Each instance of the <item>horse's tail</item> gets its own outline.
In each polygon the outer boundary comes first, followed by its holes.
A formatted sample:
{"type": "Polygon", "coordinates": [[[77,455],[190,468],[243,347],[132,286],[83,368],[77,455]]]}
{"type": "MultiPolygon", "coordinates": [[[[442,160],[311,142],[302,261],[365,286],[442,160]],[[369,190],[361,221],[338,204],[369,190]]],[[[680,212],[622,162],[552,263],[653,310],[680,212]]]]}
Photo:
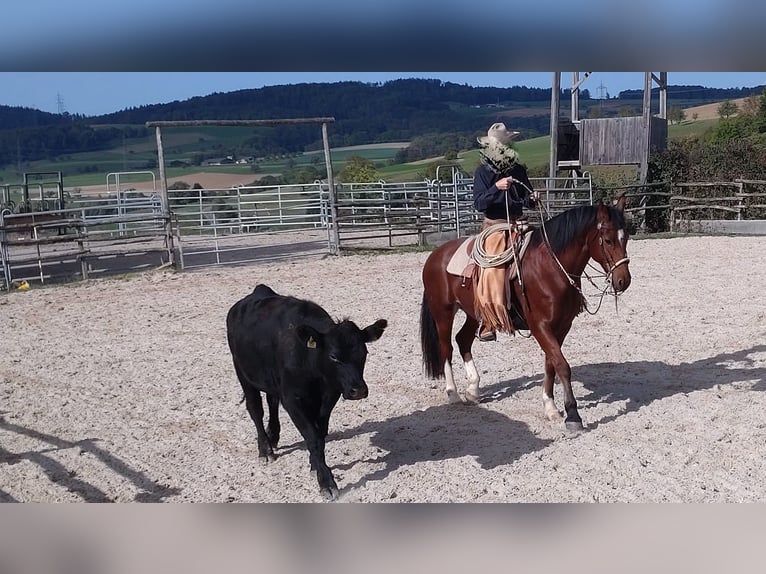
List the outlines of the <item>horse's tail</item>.
{"type": "Polygon", "coordinates": [[[439,337],[435,321],[432,315],[424,292],[421,306],[420,323],[420,333],[422,357],[426,375],[430,378],[436,379],[444,376],[444,362],[441,356],[439,341],[439,337]]]}

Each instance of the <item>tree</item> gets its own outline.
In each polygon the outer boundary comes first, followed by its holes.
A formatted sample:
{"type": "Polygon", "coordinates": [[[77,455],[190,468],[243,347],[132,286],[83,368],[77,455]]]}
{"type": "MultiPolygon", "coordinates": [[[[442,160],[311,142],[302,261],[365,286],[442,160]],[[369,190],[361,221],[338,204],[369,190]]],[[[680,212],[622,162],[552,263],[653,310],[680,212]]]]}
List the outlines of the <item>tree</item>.
{"type": "Polygon", "coordinates": [[[345,165],[338,175],[341,182],[351,182],[358,183],[379,181],[380,178],[372,162],[364,157],[358,156],[349,156],[346,161],[345,165]]]}
{"type": "Polygon", "coordinates": [[[588,118],[592,119],[596,119],[603,118],[604,116],[600,107],[596,105],[592,106],[588,109],[588,118]]]}
{"type": "Polygon", "coordinates": [[[762,133],[766,132],[766,88],[764,88],[760,100],[759,108],[755,120],[755,126],[758,132],[762,133]]]}
{"type": "Polygon", "coordinates": [[[637,115],[634,108],[630,106],[622,106],[619,110],[618,115],[621,117],[631,117],[637,115]]]}
{"type": "Polygon", "coordinates": [[[727,119],[738,112],[739,110],[738,106],[730,100],[726,100],[718,106],[718,113],[719,117],[723,119],[727,119]]]}
{"type": "Polygon", "coordinates": [[[745,99],[742,103],[741,108],[741,114],[747,115],[751,117],[755,117],[758,113],[760,106],[760,102],[761,98],[757,95],[753,94],[745,99]]]}
{"type": "Polygon", "coordinates": [[[668,114],[668,118],[671,123],[679,124],[686,119],[686,113],[680,106],[674,106],[669,109],[668,114]]]}

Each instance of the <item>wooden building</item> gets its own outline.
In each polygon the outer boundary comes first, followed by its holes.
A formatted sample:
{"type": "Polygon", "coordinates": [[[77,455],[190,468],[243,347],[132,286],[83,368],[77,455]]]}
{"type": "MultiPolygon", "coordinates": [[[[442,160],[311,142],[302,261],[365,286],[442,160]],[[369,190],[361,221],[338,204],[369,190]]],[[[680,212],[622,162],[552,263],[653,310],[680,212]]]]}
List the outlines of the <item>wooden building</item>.
{"type": "Polygon", "coordinates": [[[640,169],[640,183],[646,182],[650,154],[654,151],[665,150],[667,143],[667,72],[662,72],[657,76],[649,71],[644,74],[643,114],[639,116],[587,119],[579,119],[579,88],[591,73],[587,71],[581,78],[579,72],[573,72],[571,90],[571,107],[570,118],[562,120],[560,114],[561,72],[554,72],[551,102],[551,152],[549,178],[555,178],[559,170],[581,171],[583,167],[598,165],[638,165],[640,169]],[[654,81],[659,85],[659,114],[651,114],[651,94],[654,81]]]}

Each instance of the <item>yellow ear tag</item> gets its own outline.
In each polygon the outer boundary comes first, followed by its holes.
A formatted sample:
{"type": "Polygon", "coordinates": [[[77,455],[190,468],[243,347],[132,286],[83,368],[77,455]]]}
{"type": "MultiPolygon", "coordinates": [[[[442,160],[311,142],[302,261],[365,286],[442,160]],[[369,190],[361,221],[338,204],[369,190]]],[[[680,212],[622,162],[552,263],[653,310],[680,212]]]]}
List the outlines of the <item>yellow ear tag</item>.
{"type": "Polygon", "coordinates": [[[307,348],[312,348],[310,349],[316,348],[317,344],[313,337],[309,337],[309,338],[307,342],[307,348]]]}

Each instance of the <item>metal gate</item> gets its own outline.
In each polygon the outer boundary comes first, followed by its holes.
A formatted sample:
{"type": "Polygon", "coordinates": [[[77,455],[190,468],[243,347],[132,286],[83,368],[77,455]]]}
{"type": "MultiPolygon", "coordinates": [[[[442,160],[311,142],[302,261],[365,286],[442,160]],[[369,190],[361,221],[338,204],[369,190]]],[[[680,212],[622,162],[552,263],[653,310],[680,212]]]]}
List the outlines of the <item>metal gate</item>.
{"type": "Polygon", "coordinates": [[[186,269],[213,265],[243,263],[274,259],[326,255],[330,249],[330,222],[327,184],[315,183],[302,185],[242,186],[221,190],[204,189],[168,190],[169,205],[172,213],[174,234],[177,238],[180,268],[186,269]]]}

